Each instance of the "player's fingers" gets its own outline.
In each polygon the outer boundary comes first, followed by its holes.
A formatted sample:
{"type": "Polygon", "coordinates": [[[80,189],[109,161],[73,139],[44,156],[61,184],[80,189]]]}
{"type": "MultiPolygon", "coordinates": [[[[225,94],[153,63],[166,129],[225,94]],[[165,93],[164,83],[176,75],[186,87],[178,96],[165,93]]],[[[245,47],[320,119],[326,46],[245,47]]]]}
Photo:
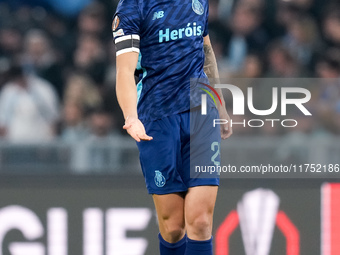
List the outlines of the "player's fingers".
{"type": "Polygon", "coordinates": [[[140,142],[141,141],[139,137],[136,133],[131,132],[131,134],[129,131],[130,136],[138,142],[140,142]]]}
{"type": "Polygon", "coordinates": [[[232,133],[232,128],[229,126],[225,127],[222,127],[221,134],[221,138],[224,140],[228,138],[232,135],[233,131],[232,133]]]}
{"type": "Polygon", "coordinates": [[[230,138],[228,137],[232,137],[230,136],[234,133],[233,132],[232,130],[229,130],[226,135],[226,138],[224,139],[230,138]]]}
{"type": "Polygon", "coordinates": [[[130,128],[132,125],[130,124],[126,124],[123,126],[123,130],[124,128],[125,130],[130,128]]]}
{"type": "Polygon", "coordinates": [[[224,140],[225,140],[229,138],[232,134],[232,132],[229,132],[225,134],[222,136],[223,141],[224,140]]]}
{"type": "Polygon", "coordinates": [[[139,138],[142,140],[149,141],[153,139],[153,137],[149,136],[148,135],[144,133],[145,134],[139,135],[139,138]]]}
{"type": "Polygon", "coordinates": [[[131,136],[138,142],[140,142],[141,141],[138,136],[131,136]]]}

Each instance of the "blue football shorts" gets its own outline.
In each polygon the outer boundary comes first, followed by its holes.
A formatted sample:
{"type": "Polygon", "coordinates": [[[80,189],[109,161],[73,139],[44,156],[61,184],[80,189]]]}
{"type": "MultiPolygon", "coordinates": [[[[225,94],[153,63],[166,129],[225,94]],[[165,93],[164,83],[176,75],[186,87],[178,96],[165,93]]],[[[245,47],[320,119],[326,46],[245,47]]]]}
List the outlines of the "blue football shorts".
{"type": "Polygon", "coordinates": [[[207,115],[201,115],[200,109],[193,110],[165,117],[161,119],[144,123],[147,134],[154,138],[150,141],[142,141],[137,143],[140,154],[140,161],[148,192],[151,194],[167,194],[179,192],[186,192],[190,187],[201,186],[219,186],[219,175],[216,173],[208,173],[203,170],[220,165],[220,144],[221,138],[219,126],[213,127],[213,120],[219,118],[218,112],[216,108],[209,108],[207,115]]]}

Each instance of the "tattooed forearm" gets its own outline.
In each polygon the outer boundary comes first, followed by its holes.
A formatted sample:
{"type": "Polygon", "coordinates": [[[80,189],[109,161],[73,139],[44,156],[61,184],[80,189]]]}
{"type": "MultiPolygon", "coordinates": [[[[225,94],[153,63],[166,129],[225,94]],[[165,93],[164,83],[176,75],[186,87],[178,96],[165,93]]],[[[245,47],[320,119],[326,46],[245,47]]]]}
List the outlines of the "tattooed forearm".
{"type": "MultiPolygon", "coordinates": [[[[210,80],[212,86],[213,85],[214,87],[214,83],[218,83],[219,81],[219,76],[217,64],[214,52],[213,51],[212,46],[209,44],[204,44],[203,47],[204,47],[205,59],[204,67],[204,71],[210,80]]],[[[216,89],[216,90],[220,97],[222,101],[222,108],[226,109],[225,108],[225,104],[221,89],[216,89]]],[[[218,103],[218,108],[219,110],[220,106],[218,103]]]]}
{"type": "Polygon", "coordinates": [[[205,55],[204,71],[208,77],[209,78],[217,78],[219,77],[216,59],[212,48],[211,45],[204,44],[203,46],[205,55]]]}

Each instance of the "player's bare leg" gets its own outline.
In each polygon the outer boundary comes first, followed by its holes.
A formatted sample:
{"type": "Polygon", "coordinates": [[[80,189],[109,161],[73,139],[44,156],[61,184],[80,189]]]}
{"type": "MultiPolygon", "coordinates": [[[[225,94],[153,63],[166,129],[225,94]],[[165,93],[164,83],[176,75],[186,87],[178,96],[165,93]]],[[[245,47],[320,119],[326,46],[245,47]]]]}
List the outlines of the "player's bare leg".
{"type": "Polygon", "coordinates": [[[158,217],[159,226],[160,232],[159,236],[160,246],[160,255],[184,255],[186,248],[185,224],[184,213],[184,194],[174,193],[175,194],[157,195],[153,195],[153,198],[158,217]]]}
{"type": "Polygon", "coordinates": [[[184,205],[184,195],[179,193],[173,193],[175,194],[157,195],[153,195],[153,198],[158,218],[160,232],[164,240],[170,243],[176,243],[184,237],[185,233],[184,205]]]}
{"type": "Polygon", "coordinates": [[[197,186],[189,189],[185,199],[185,214],[186,228],[188,240],[187,245],[186,255],[190,255],[192,254],[199,255],[201,254],[208,255],[212,254],[212,232],[213,214],[217,195],[218,187],[216,186],[197,186]]]}

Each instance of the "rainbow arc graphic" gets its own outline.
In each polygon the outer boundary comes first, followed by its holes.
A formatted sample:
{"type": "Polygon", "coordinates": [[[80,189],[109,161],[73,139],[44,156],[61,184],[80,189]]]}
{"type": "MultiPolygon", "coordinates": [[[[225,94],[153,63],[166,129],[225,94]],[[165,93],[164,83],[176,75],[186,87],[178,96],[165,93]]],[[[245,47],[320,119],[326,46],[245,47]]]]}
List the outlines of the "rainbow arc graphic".
{"type": "Polygon", "coordinates": [[[202,95],[202,99],[201,97],[202,102],[201,113],[202,115],[206,115],[207,113],[207,99],[206,95],[207,93],[212,99],[217,109],[218,106],[215,98],[213,94],[215,94],[217,98],[218,99],[221,106],[222,106],[222,102],[221,98],[215,89],[211,86],[205,83],[199,82],[199,84],[200,84],[206,87],[207,88],[199,88],[206,93],[206,94],[203,94],[202,95]],[[209,89],[213,92],[211,92],[207,89],[209,89]]]}

